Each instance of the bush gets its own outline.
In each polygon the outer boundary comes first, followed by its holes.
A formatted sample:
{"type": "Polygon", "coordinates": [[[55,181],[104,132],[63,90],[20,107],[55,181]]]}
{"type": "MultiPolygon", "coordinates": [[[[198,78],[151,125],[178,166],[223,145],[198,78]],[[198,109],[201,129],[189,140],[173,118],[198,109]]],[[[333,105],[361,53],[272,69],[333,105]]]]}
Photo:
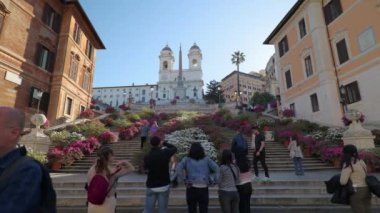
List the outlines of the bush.
{"type": "Polygon", "coordinates": [[[141,119],[139,115],[139,114],[132,113],[128,113],[127,115],[126,113],[126,118],[132,122],[135,122],[141,119]]]}
{"type": "Polygon", "coordinates": [[[287,108],[282,111],[283,116],[288,118],[296,116],[295,115],[294,110],[290,109],[287,109],[287,108]]]}
{"type": "Polygon", "coordinates": [[[254,108],[254,112],[259,113],[264,112],[266,108],[265,106],[261,105],[256,105],[254,108]]]}
{"type": "Polygon", "coordinates": [[[343,147],[337,146],[333,147],[328,147],[321,151],[321,159],[324,161],[332,162],[337,159],[340,159],[342,155],[342,151],[343,147]]]}
{"type": "Polygon", "coordinates": [[[81,111],[80,118],[86,118],[91,119],[95,117],[95,114],[93,110],[91,109],[88,109],[84,110],[82,113],[81,111]]]}
{"type": "Polygon", "coordinates": [[[112,126],[119,128],[126,128],[132,125],[132,124],[129,120],[125,119],[119,119],[121,118],[114,120],[112,122],[112,126]]]}
{"type": "Polygon", "coordinates": [[[92,136],[97,137],[103,132],[106,130],[105,126],[101,122],[95,121],[90,121],[92,122],[83,123],[85,124],[80,124],[80,128],[81,132],[80,133],[84,135],[87,138],[92,136]]]}
{"type": "Polygon", "coordinates": [[[57,132],[52,132],[50,135],[50,139],[55,146],[63,147],[67,146],[70,142],[68,139],[70,135],[70,133],[68,131],[64,130],[63,131],[57,132]]]}
{"type": "Polygon", "coordinates": [[[113,133],[109,131],[105,131],[99,135],[98,138],[99,142],[104,145],[105,144],[110,144],[114,142],[115,142],[116,138],[116,135],[113,133]]]}
{"type": "Polygon", "coordinates": [[[311,133],[311,132],[319,129],[319,125],[315,123],[305,120],[297,120],[291,124],[291,126],[294,130],[298,132],[311,133]]]}
{"type": "Polygon", "coordinates": [[[280,125],[282,126],[286,126],[290,125],[293,121],[292,119],[281,119],[279,122],[280,125]]]}

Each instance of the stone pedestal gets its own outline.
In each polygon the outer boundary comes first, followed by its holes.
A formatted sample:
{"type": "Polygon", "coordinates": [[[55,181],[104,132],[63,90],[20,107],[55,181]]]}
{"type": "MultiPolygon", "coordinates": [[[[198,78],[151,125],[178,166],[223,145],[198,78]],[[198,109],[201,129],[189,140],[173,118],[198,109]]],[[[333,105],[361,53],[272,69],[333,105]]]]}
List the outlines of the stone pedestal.
{"type": "Polygon", "coordinates": [[[32,130],[29,134],[25,135],[20,139],[20,143],[32,149],[33,151],[46,154],[48,152],[51,142],[49,137],[43,133],[43,131],[39,127],[45,123],[47,119],[46,118],[43,114],[36,114],[32,116],[31,121],[36,127],[37,128],[32,129],[32,130]]]}
{"type": "Polygon", "coordinates": [[[363,128],[360,122],[361,121],[358,121],[362,114],[356,110],[350,110],[345,114],[347,118],[351,120],[352,122],[349,127],[349,129],[344,132],[343,131],[343,135],[342,140],[344,141],[344,145],[350,144],[354,145],[359,149],[366,149],[375,148],[374,141],[375,136],[372,135],[371,131],[363,128]]]}

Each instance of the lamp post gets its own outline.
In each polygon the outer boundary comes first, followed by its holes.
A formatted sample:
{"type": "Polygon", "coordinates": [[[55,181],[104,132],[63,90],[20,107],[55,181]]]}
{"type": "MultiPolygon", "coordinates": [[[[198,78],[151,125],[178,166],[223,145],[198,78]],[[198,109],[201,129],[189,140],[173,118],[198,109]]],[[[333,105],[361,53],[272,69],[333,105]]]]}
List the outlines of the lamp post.
{"type": "Polygon", "coordinates": [[[36,93],[36,98],[38,101],[37,110],[37,114],[39,114],[40,102],[42,98],[43,94],[43,91],[39,90],[37,90],[36,93]]]}
{"type": "Polygon", "coordinates": [[[237,91],[234,92],[235,96],[235,108],[238,108],[238,100],[237,91]]]}
{"type": "Polygon", "coordinates": [[[221,91],[221,87],[219,86],[217,87],[218,93],[218,105],[220,109],[221,105],[220,101],[221,103],[221,96],[220,98],[221,93],[220,95],[221,91]]]}
{"type": "Polygon", "coordinates": [[[339,88],[340,93],[341,103],[343,106],[343,113],[346,113],[347,111],[346,96],[346,90],[344,86],[342,84],[339,88]]]}

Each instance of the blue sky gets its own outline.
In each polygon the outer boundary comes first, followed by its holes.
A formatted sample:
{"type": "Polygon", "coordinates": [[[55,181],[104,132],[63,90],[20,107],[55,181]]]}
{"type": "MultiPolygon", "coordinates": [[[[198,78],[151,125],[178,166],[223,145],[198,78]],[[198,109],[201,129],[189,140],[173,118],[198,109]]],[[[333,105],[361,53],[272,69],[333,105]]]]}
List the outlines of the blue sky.
{"type": "Polygon", "coordinates": [[[239,67],[242,72],[258,71],[265,68],[267,62],[274,51],[274,46],[261,44],[262,43],[297,0],[105,0],[81,0],[81,4],[92,22],[107,49],[98,51],[96,63],[94,86],[121,86],[135,84],[157,83],[158,79],[159,65],[158,57],[162,48],[168,43],[174,52],[176,61],[174,67],[178,69],[178,57],[179,45],[182,44],[184,69],[188,67],[187,52],[195,41],[201,49],[203,56],[202,66],[203,70],[203,78],[205,85],[212,80],[219,81],[236,68],[231,62],[231,53],[239,50],[245,53],[246,61],[239,67]]]}

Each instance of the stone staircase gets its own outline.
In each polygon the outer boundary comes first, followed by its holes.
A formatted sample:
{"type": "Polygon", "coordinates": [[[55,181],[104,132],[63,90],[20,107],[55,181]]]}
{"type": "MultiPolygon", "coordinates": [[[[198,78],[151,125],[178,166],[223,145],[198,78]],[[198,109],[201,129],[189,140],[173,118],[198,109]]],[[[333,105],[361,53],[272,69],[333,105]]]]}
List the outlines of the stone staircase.
{"type": "MultiPolygon", "coordinates": [[[[335,205],[331,204],[330,200],[332,195],[326,193],[323,181],[303,180],[294,181],[288,180],[277,180],[268,183],[262,182],[253,182],[253,193],[251,197],[251,205],[255,212],[322,212],[321,209],[325,212],[335,212],[333,213],[347,212],[347,206],[335,205]]],[[[57,205],[60,212],[85,212],[86,194],[83,188],[85,181],[79,181],[77,182],[55,182],[54,185],[59,199],[57,205]],[[75,209],[79,211],[71,211],[75,209]]],[[[142,212],[145,199],[145,184],[143,179],[137,182],[131,181],[120,181],[117,188],[117,206],[120,212],[142,212]]],[[[186,196],[185,189],[181,183],[179,188],[171,189],[169,204],[169,212],[181,212],[186,211],[186,196]]],[[[217,187],[211,187],[209,190],[209,198],[210,212],[220,212],[217,190],[217,187]]],[[[380,203],[380,198],[372,198],[372,204],[376,210],[373,212],[378,212],[380,203]]]]}
{"type": "MultiPolygon", "coordinates": [[[[274,171],[294,171],[293,161],[289,156],[289,152],[285,146],[281,143],[275,141],[271,142],[266,142],[266,161],[269,171],[269,172],[274,171]]],[[[306,171],[319,170],[334,169],[333,167],[317,158],[313,157],[304,157],[303,162],[304,170],[306,171]]],[[[236,133],[231,130],[226,128],[222,133],[225,137],[232,141],[232,139],[236,133]]],[[[253,150],[249,149],[248,157],[251,163],[253,162],[253,150]]],[[[250,144],[251,139],[246,136],[248,143],[250,149],[250,144]]],[[[258,164],[259,170],[262,169],[260,162],[258,164]]]]}
{"type": "MultiPolygon", "coordinates": [[[[139,137],[135,137],[134,139],[126,141],[118,141],[114,143],[109,145],[113,149],[116,161],[119,160],[128,160],[132,161],[134,154],[135,153],[140,151],[140,141],[139,137]]],[[[64,167],[58,172],[63,173],[86,173],[96,160],[96,152],[86,156],[82,159],[75,162],[72,165],[64,167]]]]}

